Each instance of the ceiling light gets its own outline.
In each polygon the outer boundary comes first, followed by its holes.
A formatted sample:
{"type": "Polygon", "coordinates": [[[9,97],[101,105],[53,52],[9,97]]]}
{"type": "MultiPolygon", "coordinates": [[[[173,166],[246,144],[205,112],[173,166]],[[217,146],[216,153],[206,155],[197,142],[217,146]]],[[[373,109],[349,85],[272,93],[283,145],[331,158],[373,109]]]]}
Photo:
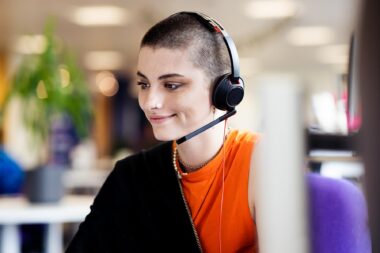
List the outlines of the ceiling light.
{"type": "Polygon", "coordinates": [[[116,51],[90,51],[92,52],[88,52],[85,56],[84,62],[86,67],[91,70],[114,70],[121,69],[123,66],[123,57],[121,53],[116,51]]]}
{"type": "Polygon", "coordinates": [[[292,1],[278,0],[263,0],[259,1],[253,1],[247,4],[245,11],[247,15],[253,18],[262,19],[272,19],[290,17],[296,15],[299,8],[296,3],[292,1]]]}
{"type": "Polygon", "coordinates": [[[81,7],[74,10],[72,17],[72,19],[76,24],[84,26],[106,26],[119,25],[123,25],[127,22],[129,17],[127,11],[122,8],[114,6],[92,6],[90,7],[81,7]]]}
{"type": "Polygon", "coordinates": [[[289,42],[293,45],[298,46],[309,46],[322,45],[327,44],[331,42],[333,38],[333,30],[327,27],[316,26],[314,27],[297,27],[292,29],[289,33],[287,37],[289,42]]]}
{"type": "Polygon", "coordinates": [[[327,64],[335,64],[346,65],[348,64],[349,46],[345,44],[341,44],[343,45],[334,45],[326,46],[320,49],[317,53],[317,57],[320,62],[327,64]]]}

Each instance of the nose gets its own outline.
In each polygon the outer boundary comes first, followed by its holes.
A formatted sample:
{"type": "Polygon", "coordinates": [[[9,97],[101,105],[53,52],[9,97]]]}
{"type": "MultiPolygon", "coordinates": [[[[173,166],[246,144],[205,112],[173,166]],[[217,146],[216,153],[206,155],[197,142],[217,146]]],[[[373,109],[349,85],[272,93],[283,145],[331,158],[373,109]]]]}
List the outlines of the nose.
{"type": "Polygon", "coordinates": [[[140,91],[139,96],[139,103],[141,108],[145,111],[151,111],[155,110],[160,109],[163,107],[164,97],[158,90],[151,87],[152,88],[150,88],[146,90],[140,91]]]}

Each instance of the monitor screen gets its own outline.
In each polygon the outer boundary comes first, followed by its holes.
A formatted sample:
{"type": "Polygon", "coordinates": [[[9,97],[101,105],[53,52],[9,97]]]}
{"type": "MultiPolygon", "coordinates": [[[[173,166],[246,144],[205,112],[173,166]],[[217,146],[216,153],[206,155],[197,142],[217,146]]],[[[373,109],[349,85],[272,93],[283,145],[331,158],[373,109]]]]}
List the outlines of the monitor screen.
{"type": "Polygon", "coordinates": [[[348,129],[349,133],[357,132],[360,128],[361,124],[361,107],[359,90],[358,75],[358,42],[355,36],[356,35],[352,35],[350,43],[349,59],[348,74],[348,92],[347,115],[347,121],[348,129]]]}

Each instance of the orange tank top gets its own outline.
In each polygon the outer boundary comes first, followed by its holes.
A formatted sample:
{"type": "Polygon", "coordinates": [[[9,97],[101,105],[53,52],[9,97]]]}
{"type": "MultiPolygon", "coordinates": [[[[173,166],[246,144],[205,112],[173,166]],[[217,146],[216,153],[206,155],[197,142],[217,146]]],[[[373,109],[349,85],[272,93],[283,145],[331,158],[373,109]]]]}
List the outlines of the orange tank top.
{"type": "Polygon", "coordinates": [[[251,216],[248,201],[248,181],[251,155],[254,145],[258,138],[258,136],[248,132],[233,130],[228,135],[223,148],[218,153],[209,163],[202,168],[194,172],[183,175],[181,182],[187,202],[191,211],[192,218],[199,237],[204,252],[209,253],[214,253],[219,252],[220,246],[219,231],[221,231],[221,247],[223,253],[248,252],[258,252],[256,226],[251,216]],[[223,159],[223,155],[225,155],[224,188],[224,196],[222,212],[222,221],[220,226],[221,201],[222,195],[223,159]]]}

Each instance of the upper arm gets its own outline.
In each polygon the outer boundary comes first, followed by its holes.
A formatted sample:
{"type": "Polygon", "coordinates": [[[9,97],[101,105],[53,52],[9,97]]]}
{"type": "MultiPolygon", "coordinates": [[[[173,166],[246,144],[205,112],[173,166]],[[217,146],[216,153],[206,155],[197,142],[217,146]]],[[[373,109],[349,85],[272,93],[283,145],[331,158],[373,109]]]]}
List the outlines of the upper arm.
{"type": "Polygon", "coordinates": [[[248,201],[251,214],[255,222],[255,205],[256,185],[256,176],[258,168],[258,155],[261,146],[260,141],[256,141],[252,150],[251,154],[250,163],[248,187],[248,201]]]}

